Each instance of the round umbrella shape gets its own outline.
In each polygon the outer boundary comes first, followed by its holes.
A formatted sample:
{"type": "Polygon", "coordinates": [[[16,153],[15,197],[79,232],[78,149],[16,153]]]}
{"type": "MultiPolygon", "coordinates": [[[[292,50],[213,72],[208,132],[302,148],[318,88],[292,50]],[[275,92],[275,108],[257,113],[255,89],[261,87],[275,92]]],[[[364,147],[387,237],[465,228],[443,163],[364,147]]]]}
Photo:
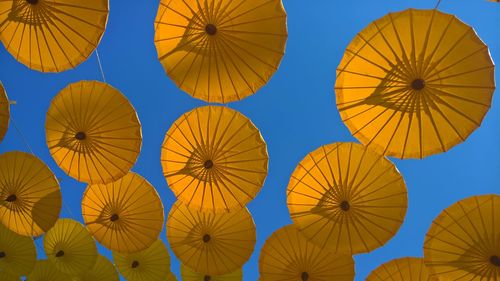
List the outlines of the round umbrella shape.
{"type": "Polygon", "coordinates": [[[432,275],[442,280],[500,280],[500,215],[500,195],[482,195],[468,198],[457,202],[444,210],[433,222],[427,233],[424,245],[424,261],[432,275]]]}
{"type": "Polygon", "coordinates": [[[21,281],[21,279],[19,277],[15,276],[3,271],[0,271],[0,280],[5,281],[21,281]]]}
{"type": "Polygon", "coordinates": [[[242,281],[243,275],[242,269],[240,269],[231,273],[226,274],[222,275],[209,275],[197,272],[182,264],[181,265],[181,272],[182,280],[185,281],[242,281]]]}
{"type": "Polygon", "coordinates": [[[105,29],[108,15],[108,0],[13,0],[0,1],[0,39],[8,51],[21,63],[32,69],[44,72],[59,72],[73,68],[86,60],[97,47],[105,29]]]}
{"type": "Polygon", "coordinates": [[[52,101],[46,117],[46,139],[51,155],[59,166],[70,176],[80,181],[91,183],[108,183],[117,180],[125,175],[133,166],[140,152],[142,140],[141,126],[135,110],[126,97],[110,85],[97,81],[81,81],[69,85],[60,92],[52,101]]]}
{"type": "Polygon", "coordinates": [[[147,249],[156,241],[163,227],[164,219],[163,206],[159,196],[153,186],[139,175],[131,172],[118,181],[105,185],[101,184],[89,185],[84,194],[82,202],[82,214],[86,225],[91,234],[104,246],[113,251],[124,253],[132,253],[147,249]]]}
{"type": "Polygon", "coordinates": [[[53,263],[57,269],[69,275],[80,275],[90,270],[95,265],[97,257],[97,248],[94,240],[86,228],[78,222],[70,219],[61,219],[56,222],[53,228],[46,233],[44,240],[44,249],[49,261],[53,263]]]}
{"type": "Polygon", "coordinates": [[[337,106],[344,122],[354,136],[364,144],[380,153],[400,158],[421,158],[448,150],[457,144],[462,142],[478,127],[489,108],[495,86],[494,81],[494,66],[487,47],[477,36],[473,29],[451,15],[435,10],[420,10],[410,9],[401,12],[391,13],[372,23],[357,35],[347,48],[344,56],[337,70],[336,91],[337,106]]]}
{"type": "Polygon", "coordinates": [[[238,0],[204,0],[200,1],[188,0],[161,0],[155,23],[155,43],[159,59],[167,73],[180,88],[196,98],[209,102],[225,103],[240,100],[254,93],[261,87],[266,84],[277,69],[283,56],[287,37],[286,14],[280,0],[256,0],[252,1],[238,0]]]}
{"type": "Polygon", "coordinates": [[[345,281],[352,281],[354,277],[354,262],[351,256],[347,255],[337,255],[316,246],[308,241],[305,237],[301,235],[293,225],[288,225],[274,232],[266,241],[261,251],[259,262],[260,281],[277,281],[281,280],[298,281],[328,281],[332,280],[345,281]]]}
{"type": "Polygon", "coordinates": [[[302,233],[312,242],[322,248],[326,248],[336,253],[356,254],[370,251],[383,245],[396,234],[404,219],[407,207],[407,194],[404,180],[394,165],[384,157],[359,144],[351,143],[334,143],[321,147],[307,155],[299,164],[291,176],[287,191],[287,201],[292,220],[302,233]]]}
{"type": "Polygon", "coordinates": [[[9,123],[10,116],[10,112],[9,101],[5,90],[3,85],[0,80],[0,142],[2,141],[7,131],[9,123]]]}
{"type": "Polygon", "coordinates": [[[168,184],[179,200],[193,209],[220,212],[242,208],[255,197],[263,185],[267,175],[268,157],[266,145],[259,131],[250,120],[237,111],[222,106],[205,106],[193,110],[183,115],[175,122],[167,133],[162,148],[161,161],[165,178],[168,184]]]}
{"type": "Polygon", "coordinates": [[[103,256],[98,255],[95,263],[92,269],[87,271],[81,275],[77,277],[73,277],[72,281],[119,281],[120,279],[115,267],[108,259],[103,256]]]}
{"type": "Polygon", "coordinates": [[[254,249],[256,241],[256,229],[251,215],[246,208],[228,213],[199,212],[191,209],[178,201],[172,208],[167,221],[167,237],[173,251],[180,261],[187,266],[198,272],[202,272],[208,275],[221,275],[233,272],[241,268],[250,257],[254,249]]]}
{"type": "Polygon", "coordinates": [[[383,264],[373,271],[370,274],[365,281],[405,281],[409,280],[414,281],[423,281],[436,280],[431,278],[428,270],[425,266],[423,259],[410,257],[406,257],[393,260],[383,264]]]}
{"type": "Polygon", "coordinates": [[[170,271],[170,257],[167,248],[161,240],[157,240],[147,249],[136,253],[128,254],[113,253],[113,257],[116,265],[121,274],[129,281],[163,281],[168,278],[170,271]]]}
{"type": "MultiPolygon", "coordinates": [[[[21,236],[9,230],[0,223],[0,273],[4,272],[13,276],[26,276],[33,268],[35,264],[37,255],[35,245],[33,239],[29,237],[21,236]]],[[[2,277],[0,280],[4,280],[2,277]]]]}
{"type": "Polygon", "coordinates": [[[62,202],[59,184],[51,170],[38,158],[30,154],[15,151],[5,153],[0,155],[0,220],[6,227],[20,235],[27,236],[39,236],[46,232],[54,225],[58,218],[62,202]]]}
{"type": "Polygon", "coordinates": [[[70,280],[70,276],[63,273],[56,268],[55,265],[47,260],[40,260],[37,261],[33,270],[27,277],[26,281],[66,281],[70,280]]]}

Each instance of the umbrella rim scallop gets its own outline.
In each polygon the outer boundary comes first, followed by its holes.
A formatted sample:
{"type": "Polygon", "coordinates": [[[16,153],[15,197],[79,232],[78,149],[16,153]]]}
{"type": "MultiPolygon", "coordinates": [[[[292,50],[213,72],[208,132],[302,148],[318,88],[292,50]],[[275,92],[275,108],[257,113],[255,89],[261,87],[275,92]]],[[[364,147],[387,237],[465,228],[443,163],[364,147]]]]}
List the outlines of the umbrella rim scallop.
{"type": "Polygon", "coordinates": [[[207,279],[210,281],[241,281],[243,277],[243,271],[241,268],[233,272],[227,274],[215,276],[213,274],[212,276],[200,273],[197,272],[187,266],[183,264],[181,264],[180,270],[182,278],[183,281],[202,281],[206,280],[207,279]],[[201,277],[205,278],[203,280],[199,277],[201,277]]]}
{"type": "Polygon", "coordinates": [[[159,60],[162,64],[165,71],[178,87],[193,97],[211,103],[227,103],[240,100],[254,94],[267,83],[278,69],[285,52],[288,34],[286,21],[287,15],[281,0],[260,0],[251,6],[247,5],[237,4],[230,7],[233,1],[228,1],[226,6],[222,1],[215,5],[213,1],[204,0],[205,5],[191,1],[175,1],[161,0],[155,21],[155,44],[159,60]],[[217,78],[212,78],[209,73],[217,73],[217,78]],[[263,21],[273,28],[265,27],[263,21]],[[207,84],[203,79],[207,73],[207,84]],[[192,75],[187,73],[198,73],[192,75]]]}
{"type": "Polygon", "coordinates": [[[140,251],[146,249],[156,241],[163,227],[164,220],[163,205],[161,200],[155,188],[143,177],[133,172],[129,172],[127,175],[115,182],[106,185],[98,184],[88,186],[84,193],[82,201],[82,213],[84,221],[89,231],[99,243],[110,250],[122,253],[131,253],[140,251]],[[142,195],[139,199],[132,197],[142,195]],[[112,242],[119,239],[122,242],[112,242]],[[150,200],[144,204],[145,199],[150,200]],[[142,192],[142,194],[136,195],[138,192],[142,192]],[[137,242],[141,240],[140,244],[137,242]]]}
{"type": "Polygon", "coordinates": [[[261,250],[259,257],[259,272],[261,281],[276,281],[283,280],[298,281],[309,280],[328,281],[332,280],[347,281],[353,280],[355,274],[353,257],[349,255],[338,255],[317,246],[308,241],[293,225],[286,225],[273,232],[266,240],[261,250]]]}
{"type": "Polygon", "coordinates": [[[389,261],[382,264],[372,271],[366,279],[366,281],[405,281],[404,277],[408,277],[408,272],[411,281],[423,281],[438,280],[431,277],[430,276],[429,272],[424,263],[423,258],[415,257],[401,257],[389,261]],[[405,269],[405,275],[400,272],[405,269]],[[409,267],[409,272],[406,271],[409,267]]]}
{"type": "Polygon", "coordinates": [[[0,155],[0,175],[8,175],[0,178],[0,196],[2,203],[0,206],[0,220],[6,227],[20,235],[27,236],[40,236],[51,228],[58,219],[62,202],[62,197],[57,179],[48,166],[39,158],[31,154],[18,151],[10,151],[0,155]],[[2,163],[9,160],[9,166],[13,163],[17,163],[20,158],[22,161],[14,173],[3,171],[2,163]],[[26,179],[26,181],[22,181],[17,180],[15,185],[10,184],[13,176],[17,179],[26,179]],[[55,202],[48,202],[51,200],[55,200],[55,202]]]}
{"type": "Polygon", "coordinates": [[[58,270],[69,275],[80,275],[93,268],[96,262],[98,253],[96,243],[86,228],[80,223],[74,220],[64,218],[58,220],[54,226],[46,234],[44,238],[44,249],[48,260],[53,263],[58,270]]]}
{"type": "Polygon", "coordinates": [[[2,141],[6,134],[8,129],[10,118],[10,103],[8,99],[7,93],[4,87],[2,82],[0,80],[0,142],[2,141]]]}
{"type": "Polygon", "coordinates": [[[102,255],[98,254],[96,262],[91,270],[87,271],[83,274],[77,277],[73,277],[72,281],[119,281],[120,279],[119,275],[114,265],[107,258],[102,255]],[[98,277],[96,280],[96,275],[98,277]]]}
{"type": "Polygon", "coordinates": [[[335,88],[337,104],[342,120],[353,135],[362,143],[382,154],[399,158],[422,158],[447,151],[458,144],[464,142],[472,132],[478,128],[490,107],[495,86],[494,79],[494,65],[487,47],[476,34],[474,29],[454,16],[437,10],[406,9],[395,13],[390,13],[372,22],[351,41],[337,69],[337,78],[335,88]],[[429,13],[428,22],[417,24],[422,28],[429,26],[422,33],[418,33],[412,28],[417,17],[424,13],[429,13]],[[470,43],[467,53],[457,47],[470,43]],[[405,29],[406,21],[402,23],[397,21],[408,18],[411,26],[405,29]],[[450,46],[441,43],[452,40],[456,43],[450,46]],[[485,64],[480,66],[469,65],[473,61],[478,64],[485,64]],[[440,38],[435,40],[429,34],[434,34],[440,38]],[[396,37],[395,42],[390,42],[390,36],[396,37]],[[463,35],[457,34],[459,29],[463,29],[463,35]],[[432,32],[438,25],[444,27],[432,32]],[[408,44],[412,50],[404,50],[408,44]],[[460,83],[456,81],[457,77],[462,77],[460,83]],[[460,56],[448,55],[459,52],[460,56]],[[444,38],[448,36],[457,36],[457,38],[444,38]],[[358,92],[355,99],[353,91],[358,92]],[[437,23],[440,20],[449,22],[437,23]],[[406,34],[407,29],[412,36],[406,34]]]}
{"type": "Polygon", "coordinates": [[[489,280],[500,278],[500,220],[494,215],[496,210],[500,210],[500,196],[496,194],[486,194],[465,198],[454,203],[442,211],[433,221],[426,235],[424,243],[424,261],[432,276],[446,280],[456,280],[467,277],[471,280],[481,280],[485,278],[489,280]]]}
{"type": "Polygon", "coordinates": [[[136,253],[128,254],[121,254],[113,251],[113,258],[117,268],[122,275],[129,281],[141,281],[145,280],[150,281],[162,281],[168,278],[170,271],[170,258],[168,250],[165,244],[160,240],[156,240],[149,248],[136,253]]]}
{"type": "Polygon", "coordinates": [[[209,275],[221,275],[233,272],[243,266],[248,260],[253,253],[256,242],[256,228],[251,214],[246,207],[240,210],[227,213],[223,213],[201,212],[190,209],[185,205],[178,201],[172,207],[167,220],[167,239],[173,252],[182,263],[194,270],[200,272],[204,272],[209,275]]]}
{"type": "Polygon", "coordinates": [[[184,114],[175,121],[166,134],[162,145],[161,158],[163,173],[168,185],[179,201],[185,202],[190,208],[217,212],[225,212],[242,208],[257,196],[264,184],[268,171],[268,157],[267,146],[260,132],[251,120],[236,110],[221,106],[208,105],[196,108],[184,114]]]}
{"type": "Polygon", "coordinates": [[[118,180],[127,174],[135,164],[141,151],[142,141],[142,128],[136,110],[124,94],[109,84],[95,80],[83,80],[69,84],[54,97],[47,112],[45,125],[46,133],[46,142],[53,159],[62,170],[71,177],[79,181],[93,184],[108,183],[118,180]]]}
{"type": "Polygon", "coordinates": [[[0,224],[0,251],[1,255],[0,260],[0,272],[3,271],[14,276],[25,276],[32,270],[35,264],[37,256],[35,244],[31,237],[21,236],[10,230],[1,223],[0,224]],[[10,260],[10,253],[13,253],[14,257],[10,260]],[[4,247],[8,247],[7,251],[4,247]],[[5,259],[9,257],[9,261],[5,259]]]}
{"type": "Polygon", "coordinates": [[[292,221],[302,234],[315,244],[339,254],[344,253],[355,254],[371,251],[384,245],[395,235],[401,226],[406,215],[407,205],[407,195],[406,186],[403,178],[393,163],[383,156],[357,143],[332,143],[320,147],[306,155],[300,162],[292,174],[287,189],[287,204],[292,221]]]}
{"type": "Polygon", "coordinates": [[[65,281],[70,280],[70,276],[58,270],[50,261],[46,260],[38,260],[35,265],[33,271],[27,276],[26,281],[44,281],[48,280],[53,281],[65,281]],[[41,277],[45,277],[42,279],[37,279],[41,277]],[[48,276],[50,279],[45,278],[48,276]]]}
{"type": "Polygon", "coordinates": [[[92,6],[88,7],[64,4],[67,0],[50,1],[42,0],[21,2],[16,0],[7,1],[2,7],[9,10],[0,10],[0,15],[9,14],[4,20],[0,17],[0,27],[6,23],[5,27],[0,31],[0,39],[7,50],[15,59],[30,69],[45,72],[61,72],[75,68],[89,58],[100,42],[106,28],[109,12],[109,0],[100,0],[101,7],[92,6]],[[27,46],[23,44],[24,31],[28,25],[30,32],[34,29],[36,36],[33,43],[29,40],[24,40],[37,46],[39,51],[37,54],[32,54],[31,49],[32,45],[27,46]],[[18,29],[22,22],[24,26],[20,41],[18,45],[11,46],[18,29]],[[17,25],[9,41],[6,37],[5,30],[11,23],[17,25]],[[20,55],[21,45],[30,50],[28,55],[20,55]],[[83,34],[83,27],[92,29],[92,34],[83,34]],[[88,11],[92,11],[92,16],[96,16],[96,22],[91,22],[88,11]],[[35,55],[39,58],[36,62],[32,61],[35,55]],[[71,47],[74,54],[67,52],[71,47]],[[85,17],[78,17],[80,11],[85,17]],[[33,18],[23,18],[30,14],[33,18]],[[43,65],[49,61],[53,65],[43,65]],[[12,2],[12,8],[5,7],[9,5],[12,2]],[[85,42],[84,48],[80,48],[83,42],[85,42]],[[35,28],[40,26],[46,26],[46,28],[35,28]],[[43,22],[39,26],[36,21],[43,22]],[[49,43],[53,38],[55,42],[51,42],[49,48],[49,43]],[[98,12],[105,14],[97,16],[98,12]],[[42,35],[37,34],[39,29],[42,35]],[[42,43],[40,38],[44,39],[42,43]]]}

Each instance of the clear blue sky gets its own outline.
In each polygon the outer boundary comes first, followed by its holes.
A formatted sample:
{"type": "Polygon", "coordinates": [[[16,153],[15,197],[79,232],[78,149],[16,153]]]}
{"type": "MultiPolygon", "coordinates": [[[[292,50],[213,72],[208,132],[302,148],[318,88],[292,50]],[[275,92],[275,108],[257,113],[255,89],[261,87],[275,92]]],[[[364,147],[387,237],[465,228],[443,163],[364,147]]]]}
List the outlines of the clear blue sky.
{"type": "MultiPolygon", "coordinates": [[[[261,247],[273,231],[291,222],[286,205],[286,188],[290,175],[297,164],[307,153],[324,144],[342,141],[355,141],[341,121],[335,105],[334,85],[336,68],[348,43],[362,29],[372,21],[388,13],[409,8],[434,8],[436,0],[365,0],[347,1],[325,0],[285,0],[284,4],[288,15],[289,36],[285,56],[279,69],[270,82],[255,95],[230,105],[250,118],[261,131],[267,143],[270,157],[269,174],[264,187],[256,199],[249,206],[257,226],[258,240],[254,254],[244,268],[244,281],[256,281],[258,276],[258,260],[261,247]]],[[[154,30],[153,25],[159,1],[110,0],[110,14],[107,29],[99,47],[99,51],[107,81],[125,94],[136,108],[143,127],[143,141],[142,152],[133,170],[147,178],[157,189],[162,199],[167,214],[175,199],[162,175],[160,160],[160,149],[165,133],[173,122],[183,113],[204,104],[179,90],[167,76],[157,58],[153,42],[154,30]]],[[[356,256],[356,280],[362,280],[381,263],[401,256],[421,256],[424,236],[434,217],[443,209],[458,200],[475,194],[500,193],[500,96],[495,94],[493,104],[482,125],[468,140],[445,153],[422,160],[393,160],[406,180],[409,197],[409,207],[405,223],[395,237],[384,247],[370,253],[356,256]]],[[[63,198],[71,212],[63,208],[61,215],[82,221],[80,203],[85,186],[66,176],[53,161],[46,146],[44,128],[45,114],[54,95],[68,84],[81,80],[101,79],[95,54],[74,70],[58,74],[43,74],[30,70],[18,63],[0,45],[0,79],[4,84],[10,99],[18,102],[11,109],[12,115],[37,156],[44,160],[61,180],[63,198]]],[[[479,35],[489,47],[494,61],[500,62],[500,3],[492,3],[482,0],[443,0],[440,9],[453,14],[474,27],[479,35]]],[[[0,152],[15,150],[29,151],[11,123],[6,137],[0,145],[0,152]]],[[[179,274],[179,263],[172,254],[172,266],[174,273],[179,274]]],[[[100,252],[110,257],[110,253],[101,247],[100,252]]],[[[160,237],[165,241],[165,230],[160,237]]],[[[43,244],[38,240],[39,250],[43,244]]]]}

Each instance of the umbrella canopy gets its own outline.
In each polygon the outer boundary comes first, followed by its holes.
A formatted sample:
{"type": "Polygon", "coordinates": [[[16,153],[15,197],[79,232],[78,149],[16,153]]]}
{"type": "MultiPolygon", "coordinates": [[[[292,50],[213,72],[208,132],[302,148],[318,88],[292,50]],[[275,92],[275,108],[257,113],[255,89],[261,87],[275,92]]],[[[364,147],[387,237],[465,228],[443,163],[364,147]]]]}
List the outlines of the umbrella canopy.
{"type": "MultiPolygon", "coordinates": [[[[35,264],[37,255],[34,242],[32,238],[18,235],[0,224],[0,273],[5,272],[13,276],[26,276],[33,268],[35,264]]],[[[4,280],[2,277],[0,280],[4,280]]]]}
{"type": "Polygon", "coordinates": [[[78,222],[70,219],[61,219],[56,222],[53,228],[46,233],[44,240],[44,249],[49,261],[53,263],[57,269],[69,275],[80,275],[91,269],[95,265],[97,257],[97,248],[92,237],[86,228],[78,222]]]}
{"type": "Polygon", "coordinates": [[[283,56],[287,37],[286,14],[280,0],[204,0],[200,1],[188,0],[161,0],[155,23],[155,43],[159,59],[167,73],[181,89],[196,98],[209,102],[225,103],[240,100],[254,93],[261,87],[266,84],[278,67],[283,56]]]}
{"type": "Polygon", "coordinates": [[[108,183],[117,180],[125,175],[133,166],[140,152],[142,141],[141,125],[135,110],[126,97],[110,85],[97,81],[81,81],[69,85],[60,92],[52,101],[46,117],[46,139],[51,155],[59,166],[70,176],[80,181],[91,183],[108,183]]]}
{"type": "Polygon", "coordinates": [[[73,277],[72,281],[119,281],[120,279],[115,267],[108,259],[101,255],[98,255],[95,263],[91,270],[86,271],[81,276],[73,277]]]}
{"type": "Polygon", "coordinates": [[[20,278],[3,271],[0,271],[0,280],[5,281],[21,281],[21,279],[20,278]]]}
{"type": "Polygon", "coordinates": [[[398,258],[383,264],[373,271],[370,274],[365,281],[405,281],[409,280],[414,281],[424,281],[435,280],[430,277],[428,269],[426,268],[422,258],[406,257],[404,258],[398,258]]]}
{"type": "Polygon", "coordinates": [[[196,272],[188,267],[182,264],[181,265],[181,272],[182,280],[185,281],[242,281],[243,275],[242,269],[240,269],[234,272],[222,275],[209,275],[201,273],[196,272]]]}
{"type": "Polygon", "coordinates": [[[70,280],[70,276],[63,273],[57,269],[53,263],[46,260],[37,261],[33,270],[27,277],[26,281],[66,281],[70,280]]]}
{"type": "Polygon", "coordinates": [[[9,123],[10,115],[10,110],[9,101],[5,90],[3,85],[1,81],[0,82],[0,142],[2,141],[7,131],[9,123]]]}
{"type": "Polygon", "coordinates": [[[312,242],[322,248],[326,248],[336,253],[356,254],[370,251],[383,245],[396,234],[406,215],[407,203],[407,194],[404,180],[394,165],[384,157],[359,144],[351,143],[333,143],[319,148],[307,155],[299,164],[291,176],[287,191],[287,201],[292,220],[298,229],[312,242]]]}
{"type": "Polygon", "coordinates": [[[147,249],[136,253],[128,254],[113,253],[113,257],[117,267],[121,274],[129,281],[163,281],[168,278],[170,271],[170,257],[167,248],[161,240],[157,240],[147,249]]]}
{"type": "Polygon", "coordinates": [[[176,281],[178,280],[176,276],[171,272],[169,272],[167,277],[166,281],[176,281]]]}
{"type": "Polygon", "coordinates": [[[58,218],[62,203],[60,190],[58,182],[51,170],[38,158],[30,154],[22,152],[15,151],[5,153],[0,155],[0,220],[6,227],[20,235],[29,236],[38,236],[46,232],[54,225],[58,218]]]}
{"type": "Polygon", "coordinates": [[[435,219],[427,233],[424,245],[424,261],[433,276],[437,277],[441,280],[500,280],[500,215],[500,195],[482,195],[472,197],[459,201],[447,208],[435,219]]]}
{"type": "Polygon", "coordinates": [[[301,235],[293,225],[289,225],[282,228],[273,233],[266,241],[261,251],[259,262],[260,281],[278,281],[282,280],[293,281],[352,281],[354,277],[354,262],[351,256],[347,255],[336,255],[326,250],[322,249],[307,241],[307,239],[301,235]]]}
{"type": "Polygon", "coordinates": [[[131,172],[117,181],[106,185],[101,184],[89,185],[84,194],[82,202],[82,214],[86,225],[91,234],[104,246],[113,251],[124,253],[132,253],[147,249],[156,241],[163,227],[164,219],[163,206],[158,194],[152,185],[139,175],[131,172]]]}
{"type": "Polygon", "coordinates": [[[86,60],[97,47],[105,29],[108,15],[108,0],[28,0],[24,1],[16,0],[5,0],[0,2],[0,39],[8,51],[20,62],[32,69],[44,72],[59,72],[73,68],[86,60]]]}
{"type": "Polygon", "coordinates": [[[448,150],[457,144],[462,142],[478,127],[489,108],[495,86],[494,79],[494,66],[487,47],[478,37],[472,28],[451,15],[435,10],[420,10],[410,9],[401,12],[391,13],[372,23],[357,35],[347,48],[344,56],[337,70],[336,91],[337,106],[343,120],[353,135],[366,145],[380,153],[400,158],[421,158],[448,150]]]}
{"type": "Polygon", "coordinates": [[[267,175],[268,157],[266,145],[259,132],[250,120],[235,110],[219,106],[205,106],[193,110],[183,115],[175,122],[167,133],[162,148],[161,159],[164,175],[170,187],[179,200],[193,209],[212,211],[224,211],[244,208],[247,203],[253,199],[260,190],[267,175]]]}
{"type": "Polygon", "coordinates": [[[223,213],[201,212],[190,209],[185,205],[177,201],[172,209],[167,220],[167,237],[173,251],[180,261],[187,266],[198,272],[202,272],[208,275],[221,275],[233,272],[241,268],[251,256],[256,242],[256,231],[254,222],[250,214],[246,208],[228,213],[223,213]]]}

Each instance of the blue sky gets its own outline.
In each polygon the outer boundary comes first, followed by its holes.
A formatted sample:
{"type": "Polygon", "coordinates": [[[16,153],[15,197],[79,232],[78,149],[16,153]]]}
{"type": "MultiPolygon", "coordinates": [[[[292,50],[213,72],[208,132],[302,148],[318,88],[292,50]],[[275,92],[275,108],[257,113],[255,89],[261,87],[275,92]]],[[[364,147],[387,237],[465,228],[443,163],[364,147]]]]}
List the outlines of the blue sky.
{"type": "MultiPolygon", "coordinates": [[[[291,222],[286,205],[286,189],[290,175],[299,161],[309,152],[322,145],[334,142],[356,141],[343,124],[335,105],[334,85],[336,68],[347,45],[357,33],[372,21],[388,13],[409,8],[433,8],[437,1],[419,0],[368,0],[346,1],[319,0],[309,1],[285,0],[284,4],[288,15],[289,36],[285,56],[279,69],[268,84],[255,95],[229,106],[248,116],[260,130],[267,143],[270,157],[269,174],[261,193],[248,205],[257,226],[258,240],[254,254],[244,268],[244,281],[256,281],[258,276],[258,259],[261,247],[272,232],[291,222]]],[[[161,197],[167,214],[175,200],[162,175],[160,160],[160,150],[164,135],[170,126],[181,114],[204,104],[179,90],[167,76],[157,58],[153,40],[154,32],[153,25],[159,1],[111,0],[108,27],[98,48],[107,82],[122,91],[136,108],[143,127],[143,142],[141,154],[133,170],[148,179],[157,189],[161,197]]],[[[393,160],[404,177],[408,187],[409,205],[406,220],[397,235],[383,247],[370,253],[356,256],[356,280],[362,280],[381,263],[403,256],[421,256],[424,236],[433,219],[441,210],[460,199],[477,194],[500,193],[500,147],[498,143],[500,135],[500,98],[496,94],[491,108],[480,128],[463,143],[446,153],[419,160],[393,160]]],[[[68,84],[81,80],[101,80],[95,54],[77,68],[60,74],[42,74],[28,69],[15,61],[0,45],[0,77],[11,100],[18,102],[10,108],[13,118],[35,154],[47,163],[61,181],[63,198],[69,210],[63,209],[61,215],[82,221],[80,203],[85,185],[66,176],[57,166],[51,157],[45,142],[45,114],[53,97],[68,84]]],[[[489,47],[494,61],[500,61],[500,38],[498,28],[500,20],[500,3],[492,3],[481,0],[443,0],[439,8],[445,12],[455,14],[462,20],[475,28],[478,34],[489,47]]],[[[0,152],[15,150],[29,151],[11,122],[7,136],[0,145],[0,152]]],[[[179,274],[179,263],[172,254],[172,266],[174,273],[179,274]]],[[[110,257],[110,252],[101,247],[100,252],[110,257]]],[[[166,242],[164,230],[160,237],[166,242]]],[[[43,243],[38,242],[40,252],[43,243]]]]}

